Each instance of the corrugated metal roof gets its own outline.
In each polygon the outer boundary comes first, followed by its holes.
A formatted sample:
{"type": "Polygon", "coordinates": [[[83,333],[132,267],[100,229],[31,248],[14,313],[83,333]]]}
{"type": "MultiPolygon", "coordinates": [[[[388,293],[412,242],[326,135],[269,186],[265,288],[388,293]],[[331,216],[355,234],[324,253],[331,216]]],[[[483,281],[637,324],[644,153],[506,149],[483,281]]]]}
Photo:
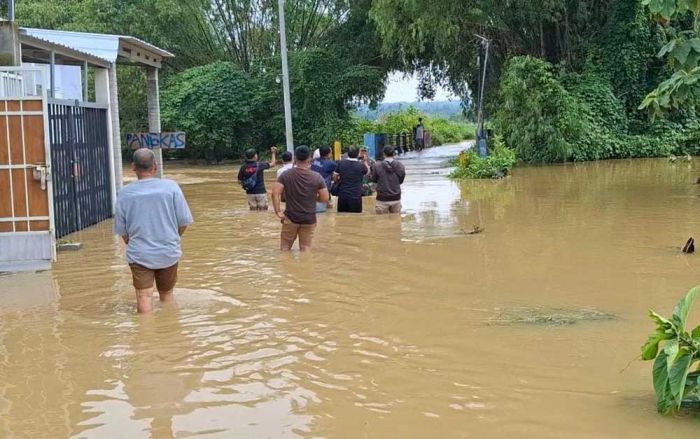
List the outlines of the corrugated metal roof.
{"type": "Polygon", "coordinates": [[[137,38],[130,36],[66,31],[61,31],[31,28],[20,28],[21,32],[31,37],[72,49],[83,53],[88,54],[112,63],[116,62],[118,56],[120,41],[126,42],[154,53],[162,57],[175,57],[172,53],[157,47],[137,38]]]}

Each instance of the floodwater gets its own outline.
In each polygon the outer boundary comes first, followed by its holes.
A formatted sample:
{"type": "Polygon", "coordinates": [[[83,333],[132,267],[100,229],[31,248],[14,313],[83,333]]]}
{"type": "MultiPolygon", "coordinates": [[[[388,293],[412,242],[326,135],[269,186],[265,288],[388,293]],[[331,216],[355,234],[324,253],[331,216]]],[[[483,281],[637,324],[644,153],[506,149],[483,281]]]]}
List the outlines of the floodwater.
{"type": "Polygon", "coordinates": [[[665,160],[617,161],[553,167],[518,168],[508,180],[456,183],[447,179],[446,159],[461,148],[444,146],[404,159],[408,169],[403,216],[376,217],[369,199],[363,215],[321,215],[315,249],[311,255],[277,253],[279,225],[271,213],[250,213],[236,183],[234,167],[203,168],[169,165],[167,173],[181,182],[197,222],[185,235],[176,308],[160,307],[150,316],[137,316],[121,242],[111,235],[109,221],[71,237],[84,243],[81,251],[60,253],[52,273],[0,276],[0,438],[562,438],[698,438],[700,423],[691,416],[662,417],[656,414],[650,364],[638,361],[639,348],[654,325],[645,314],[649,307],[667,315],[679,297],[700,282],[700,256],[684,256],[678,249],[690,235],[700,236],[700,187],[692,184],[700,171],[696,163],[670,163],[665,160]],[[484,233],[468,235],[476,224],[484,233]]]}

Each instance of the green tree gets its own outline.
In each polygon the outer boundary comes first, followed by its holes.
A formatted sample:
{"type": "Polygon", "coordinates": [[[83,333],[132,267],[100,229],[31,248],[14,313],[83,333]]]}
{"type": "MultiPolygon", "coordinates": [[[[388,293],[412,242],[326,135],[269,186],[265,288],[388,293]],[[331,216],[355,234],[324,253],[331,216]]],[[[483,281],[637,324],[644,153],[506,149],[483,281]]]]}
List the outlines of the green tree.
{"type": "Polygon", "coordinates": [[[694,110],[700,96],[700,34],[699,36],[700,3],[695,0],[642,0],[664,31],[669,40],[658,53],[658,57],[665,57],[674,72],[669,78],[660,83],[656,89],[647,95],[640,107],[648,109],[656,116],[661,115],[665,110],[690,108],[694,110]]]}
{"type": "Polygon", "coordinates": [[[256,116],[260,116],[260,109],[255,107],[255,98],[259,85],[246,73],[231,63],[217,62],[206,66],[195,67],[169,78],[162,94],[162,116],[164,129],[184,130],[188,137],[189,154],[197,157],[212,157],[234,156],[249,147],[258,145],[250,128],[256,116]]]}

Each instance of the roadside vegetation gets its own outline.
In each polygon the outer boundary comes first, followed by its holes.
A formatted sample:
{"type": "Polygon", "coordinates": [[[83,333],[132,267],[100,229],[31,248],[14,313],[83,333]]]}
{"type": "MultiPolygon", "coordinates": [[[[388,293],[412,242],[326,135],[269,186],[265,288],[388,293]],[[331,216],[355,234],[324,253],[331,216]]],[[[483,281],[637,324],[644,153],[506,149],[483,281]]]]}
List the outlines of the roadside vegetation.
{"type": "Polygon", "coordinates": [[[486,157],[480,157],[477,151],[473,148],[468,150],[462,151],[454,162],[455,169],[450,175],[450,177],[460,179],[468,178],[473,179],[496,179],[505,178],[516,163],[516,155],[514,150],[506,147],[499,135],[494,137],[490,154],[486,157]]]}
{"type": "Polygon", "coordinates": [[[361,144],[364,133],[368,132],[383,133],[391,135],[405,133],[411,137],[413,128],[417,123],[418,119],[422,118],[426,129],[431,133],[432,141],[434,146],[474,139],[476,128],[474,123],[455,121],[444,117],[425,114],[420,112],[414,107],[409,107],[408,109],[386,113],[380,116],[376,121],[355,117],[349,131],[340,135],[341,140],[348,144],[361,144]]]}
{"type": "Polygon", "coordinates": [[[696,368],[700,360],[700,325],[688,333],[687,327],[687,318],[700,291],[700,286],[689,291],[685,297],[678,302],[673,311],[671,317],[667,319],[653,311],[649,311],[649,315],[656,325],[656,329],[649,337],[642,349],[642,360],[654,360],[653,371],[653,384],[657,399],[657,410],[661,413],[666,414],[677,411],[684,406],[700,406],[700,371],[696,368]]]}

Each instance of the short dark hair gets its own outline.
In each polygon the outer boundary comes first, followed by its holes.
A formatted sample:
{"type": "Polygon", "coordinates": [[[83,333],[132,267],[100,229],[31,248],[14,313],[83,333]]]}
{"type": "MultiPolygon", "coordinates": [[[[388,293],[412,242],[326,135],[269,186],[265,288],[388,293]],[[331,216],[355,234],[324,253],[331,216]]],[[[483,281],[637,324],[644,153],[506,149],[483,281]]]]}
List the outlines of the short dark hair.
{"type": "Polygon", "coordinates": [[[331,147],[327,145],[324,145],[320,147],[319,150],[321,156],[324,157],[328,156],[331,152],[332,151],[331,147]]]}
{"type": "Polygon", "coordinates": [[[295,150],[295,154],[294,154],[297,161],[302,162],[307,161],[309,158],[311,154],[309,147],[305,145],[299,145],[295,150]]]}
{"type": "Polygon", "coordinates": [[[257,155],[257,151],[256,150],[251,148],[252,149],[247,149],[245,152],[245,159],[248,160],[252,160],[257,155]]]}
{"type": "Polygon", "coordinates": [[[293,155],[292,153],[288,151],[284,151],[281,156],[282,161],[285,163],[291,162],[293,159],[293,155]]]}
{"type": "Polygon", "coordinates": [[[418,121],[421,122],[422,122],[423,118],[421,117],[419,117],[418,121]]]}
{"type": "Polygon", "coordinates": [[[135,166],[138,171],[150,171],[153,167],[155,163],[155,155],[153,151],[149,149],[145,148],[141,148],[136,150],[133,154],[133,162],[135,166]]]}
{"type": "Polygon", "coordinates": [[[392,146],[388,145],[383,148],[383,153],[385,157],[393,157],[395,153],[395,149],[392,146]]]}
{"type": "Polygon", "coordinates": [[[357,158],[359,155],[359,149],[354,146],[350,146],[348,150],[348,157],[351,158],[357,158]]]}

